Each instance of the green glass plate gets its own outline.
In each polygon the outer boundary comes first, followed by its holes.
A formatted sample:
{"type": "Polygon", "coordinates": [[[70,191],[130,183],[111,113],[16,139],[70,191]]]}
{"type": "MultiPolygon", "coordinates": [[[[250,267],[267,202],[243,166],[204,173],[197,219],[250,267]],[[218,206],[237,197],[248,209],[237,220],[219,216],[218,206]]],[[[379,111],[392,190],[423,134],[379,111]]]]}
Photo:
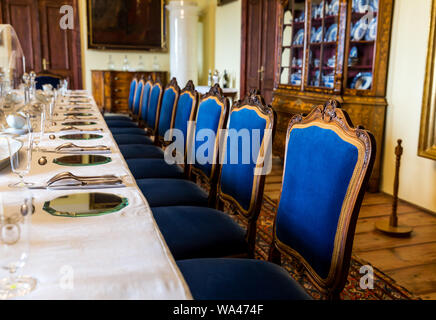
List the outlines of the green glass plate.
{"type": "Polygon", "coordinates": [[[54,216],[71,217],[82,217],[99,216],[119,211],[128,205],[128,199],[114,194],[106,193],[97,193],[93,192],[91,193],[76,193],[59,197],[44,203],[43,210],[54,216]]]}
{"type": "Polygon", "coordinates": [[[65,135],[59,136],[60,139],[69,140],[90,140],[99,139],[103,137],[102,135],[94,134],[69,134],[65,135]]]}
{"type": "Polygon", "coordinates": [[[79,121],[75,121],[73,122],[66,122],[62,123],[62,125],[69,126],[82,126],[90,125],[94,125],[98,124],[95,122],[79,121]]]}
{"type": "Polygon", "coordinates": [[[53,159],[53,163],[60,165],[67,166],[88,166],[105,164],[110,162],[113,160],[109,157],[108,157],[100,155],[90,155],[85,154],[81,155],[69,155],[53,159]]]}
{"type": "Polygon", "coordinates": [[[89,113],[72,112],[67,112],[69,113],[64,113],[64,116],[80,116],[82,117],[93,116],[93,114],[89,113]]]}

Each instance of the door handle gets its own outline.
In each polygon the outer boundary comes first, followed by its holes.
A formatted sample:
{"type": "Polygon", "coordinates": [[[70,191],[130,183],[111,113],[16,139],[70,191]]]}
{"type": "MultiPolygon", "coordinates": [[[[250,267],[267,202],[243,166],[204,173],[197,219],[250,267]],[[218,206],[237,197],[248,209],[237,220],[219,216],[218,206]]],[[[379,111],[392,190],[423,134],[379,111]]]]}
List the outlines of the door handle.
{"type": "Polygon", "coordinates": [[[51,64],[44,58],[43,57],[42,62],[43,69],[45,72],[48,68],[46,67],[51,64]]]}
{"type": "Polygon", "coordinates": [[[260,69],[259,68],[258,73],[260,73],[260,80],[263,81],[264,72],[265,70],[264,71],[264,66],[262,65],[260,69]]]}

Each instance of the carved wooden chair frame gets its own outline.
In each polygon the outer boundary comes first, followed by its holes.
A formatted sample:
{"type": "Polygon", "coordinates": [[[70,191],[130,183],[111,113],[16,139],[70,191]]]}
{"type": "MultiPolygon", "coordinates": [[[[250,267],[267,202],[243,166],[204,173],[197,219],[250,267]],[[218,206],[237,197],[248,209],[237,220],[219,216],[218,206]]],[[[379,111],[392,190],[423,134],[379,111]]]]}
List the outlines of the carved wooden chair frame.
{"type": "MultiPolygon", "coordinates": [[[[256,229],[256,222],[261,210],[266,175],[254,175],[252,189],[252,195],[249,208],[245,209],[241,206],[239,202],[230,195],[221,190],[221,171],[222,165],[220,165],[220,169],[218,181],[217,202],[217,207],[222,210],[225,203],[234,213],[241,215],[248,223],[246,238],[250,249],[249,254],[251,258],[254,254],[256,229]]],[[[247,109],[255,111],[258,116],[266,120],[265,129],[270,129],[272,134],[271,139],[266,139],[265,134],[260,148],[256,166],[256,168],[261,168],[265,165],[265,161],[261,162],[261,156],[272,152],[272,141],[274,137],[276,118],[276,114],[271,106],[267,105],[258,90],[252,89],[248,95],[242,100],[235,102],[229,114],[229,122],[232,113],[247,109]]],[[[225,156],[227,135],[223,139],[224,150],[222,154],[225,156]]],[[[263,160],[267,159],[265,155],[263,160]]]]}
{"type": "MultiPolygon", "coordinates": [[[[202,96],[198,105],[197,112],[195,118],[196,123],[198,119],[198,113],[200,112],[201,104],[205,101],[211,99],[216,101],[219,106],[221,106],[221,114],[218,126],[213,157],[213,162],[210,175],[208,176],[200,169],[195,167],[194,165],[190,165],[191,178],[196,177],[209,184],[210,188],[209,195],[209,206],[214,208],[216,201],[217,185],[219,170],[218,166],[219,154],[219,147],[223,138],[220,133],[226,126],[229,110],[230,108],[228,99],[223,94],[222,90],[218,84],[216,84],[210,88],[209,92],[202,96]]],[[[192,148],[195,148],[195,136],[196,130],[195,129],[189,142],[192,143],[192,148]]],[[[193,150],[189,150],[190,153],[193,150]]]]}
{"type": "MultiPolygon", "coordinates": [[[[186,85],[181,91],[179,95],[180,100],[181,96],[186,94],[190,96],[192,100],[192,105],[191,112],[189,118],[190,123],[196,120],[196,115],[199,102],[199,93],[195,90],[195,86],[192,80],[189,80],[186,85]]],[[[189,177],[190,171],[190,166],[187,162],[187,156],[190,149],[190,138],[192,134],[193,127],[188,125],[186,133],[187,134],[184,153],[184,172],[186,177],[189,177]]],[[[171,130],[173,130],[175,126],[176,115],[177,113],[178,104],[175,105],[171,125],[171,130]]]]}
{"type": "MultiPolygon", "coordinates": [[[[143,96],[145,87],[148,83],[150,86],[149,97],[150,99],[151,88],[153,87],[154,83],[151,76],[148,76],[146,81],[144,82],[143,89],[140,99],[141,99],[140,104],[139,110],[136,121],[137,121],[139,127],[140,125],[141,127],[141,117],[143,109],[143,96]]],[[[141,77],[142,80],[144,80],[144,77],[141,77]]],[[[148,101],[149,103],[149,100],[148,101]]]]}
{"type": "MultiPolygon", "coordinates": [[[[345,284],[347,279],[356,224],[360,208],[375,159],[376,146],[374,136],[362,127],[354,127],[347,113],[340,108],[340,104],[335,100],[330,100],[324,105],[317,106],[305,117],[296,114],[290,121],[287,132],[285,159],[285,164],[290,133],[295,128],[302,128],[315,125],[335,131],[342,139],[354,145],[358,150],[358,159],[343,202],[336,232],[330,269],[327,278],[322,278],[304,258],[297,251],[278,240],[276,233],[276,221],[274,221],[273,238],[270,251],[269,260],[281,264],[281,254],[290,256],[298,271],[306,274],[311,282],[329,299],[337,299],[345,284]]],[[[282,176],[285,177],[285,169],[282,176]]]]}
{"type": "Polygon", "coordinates": [[[167,90],[172,90],[175,94],[175,98],[173,104],[170,125],[170,131],[174,122],[176,108],[180,94],[180,88],[175,77],[173,77],[169,83],[168,83],[163,91],[161,97],[159,105],[158,103],[158,108],[156,112],[155,133],[155,143],[160,146],[164,146],[165,144],[164,138],[163,136],[159,136],[159,127],[160,115],[162,106],[163,98],[164,95],[167,90]]]}

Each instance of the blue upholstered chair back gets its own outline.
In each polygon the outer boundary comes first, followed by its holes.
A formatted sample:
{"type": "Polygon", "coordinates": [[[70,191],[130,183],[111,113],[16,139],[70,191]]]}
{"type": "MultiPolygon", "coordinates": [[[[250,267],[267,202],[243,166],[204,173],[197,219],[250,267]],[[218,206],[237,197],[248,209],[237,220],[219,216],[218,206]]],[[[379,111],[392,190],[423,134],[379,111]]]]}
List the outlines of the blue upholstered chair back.
{"type": "Polygon", "coordinates": [[[144,84],[143,80],[140,80],[137,85],[134,96],[134,98],[132,106],[132,111],[133,115],[138,115],[140,109],[141,101],[141,97],[143,93],[143,90],[144,84]]]}
{"type": "Polygon", "coordinates": [[[216,170],[218,159],[218,151],[220,138],[222,133],[220,129],[224,128],[229,110],[228,101],[223,95],[219,85],[214,85],[207,94],[203,96],[199,104],[197,112],[195,130],[193,136],[195,138],[191,152],[192,158],[196,160],[192,166],[192,171],[195,173],[199,173],[204,177],[210,180],[213,178],[216,170]],[[214,140],[210,142],[208,134],[209,132],[214,140]],[[203,159],[199,159],[198,155],[203,156],[203,159]]]}
{"type": "Polygon", "coordinates": [[[59,76],[60,77],[53,75],[38,75],[35,79],[36,83],[35,88],[36,86],[36,90],[41,90],[43,89],[43,85],[48,84],[53,85],[51,86],[55,89],[60,85],[61,77],[59,76]]]}
{"type": "Polygon", "coordinates": [[[156,129],[156,125],[158,121],[158,117],[160,109],[162,94],[162,84],[158,81],[159,82],[155,82],[151,90],[150,94],[150,98],[147,115],[146,122],[147,126],[153,130],[154,130],[156,129]]]}
{"type": "Polygon", "coordinates": [[[198,100],[198,92],[195,91],[195,87],[192,81],[190,79],[187,84],[180,94],[179,97],[175,113],[174,128],[180,130],[183,134],[184,143],[185,149],[185,154],[188,147],[187,142],[187,138],[190,132],[190,128],[188,128],[188,121],[194,121],[197,110],[198,100]]]}
{"type": "Polygon", "coordinates": [[[128,107],[130,111],[133,111],[133,103],[135,95],[137,85],[137,81],[138,82],[136,78],[133,78],[130,85],[128,101],[128,107]]]}
{"type": "Polygon", "coordinates": [[[175,78],[174,77],[166,87],[163,95],[158,124],[157,122],[158,132],[158,137],[163,138],[166,132],[172,128],[176,106],[178,101],[180,89],[175,78]]]}
{"type": "Polygon", "coordinates": [[[148,80],[145,84],[143,90],[143,92],[141,98],[140,117],[143,121],[146,121],[147,117],[148,109],[149,105],[151,88],[152,88],[153,84],[152,80],[148,80]]]}
{"type": "Polygon", "coordinates": [[[267,106],[257,91],[252,91],[243,101],[239,101],[234,104],[230,113],[227,128],[227,135],[225,138],[224,150],[221,162],[221,169],[218,192],[218,198],[225,201],[229,201],[236,205],[239,212],[247,216],[251,216],[260,206],[255,205],[261,203],[263,195],[263,188],[265,176],[268,172],[267,168],[271,163],[271,153],[272,135],[274,127],[274,113],[271,107],[267,106]]]}
{"type": "Polygon", "coordinates": [[[370,133],[360,128],[354,129],[347,114],[339,108],[339,103],[331,99],[325,106],[318,106],[306,117],[296,116],[291,120],[287,134],[282,190],[275,223],[274,250],[289,254],[301,262],[317,285],[322,288],[329,294],[338,294],[342,289],[347,276],[356,221],[367,182],[372,169],[375,153],[375,141],[370,133]]]}

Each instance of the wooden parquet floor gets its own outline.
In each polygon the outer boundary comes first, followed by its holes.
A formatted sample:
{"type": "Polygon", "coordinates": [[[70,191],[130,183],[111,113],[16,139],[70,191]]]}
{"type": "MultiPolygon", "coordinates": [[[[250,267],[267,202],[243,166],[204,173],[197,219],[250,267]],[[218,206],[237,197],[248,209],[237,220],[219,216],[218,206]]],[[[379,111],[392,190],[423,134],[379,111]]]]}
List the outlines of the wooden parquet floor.
{"type": "MultiPolygon", "coordinates": [[[[391,212],[392,197],[383,193],[367,193],[363,201],[358,220],[353,248],[353,253],[367,261],[392,278],[398,283],[423,299],[429,299],[436,300],[436,215],[400,200],[398,206],[399,222],[414,228],[411,238],[393,238],[376,231],[374,227],[375,221],[381,218],[388,218],[391,212]]],[[[265,194],[277,202],[280,194],[282,178],[282,162],[275,157],[272,170],[266,179],[265,194]]]]}

